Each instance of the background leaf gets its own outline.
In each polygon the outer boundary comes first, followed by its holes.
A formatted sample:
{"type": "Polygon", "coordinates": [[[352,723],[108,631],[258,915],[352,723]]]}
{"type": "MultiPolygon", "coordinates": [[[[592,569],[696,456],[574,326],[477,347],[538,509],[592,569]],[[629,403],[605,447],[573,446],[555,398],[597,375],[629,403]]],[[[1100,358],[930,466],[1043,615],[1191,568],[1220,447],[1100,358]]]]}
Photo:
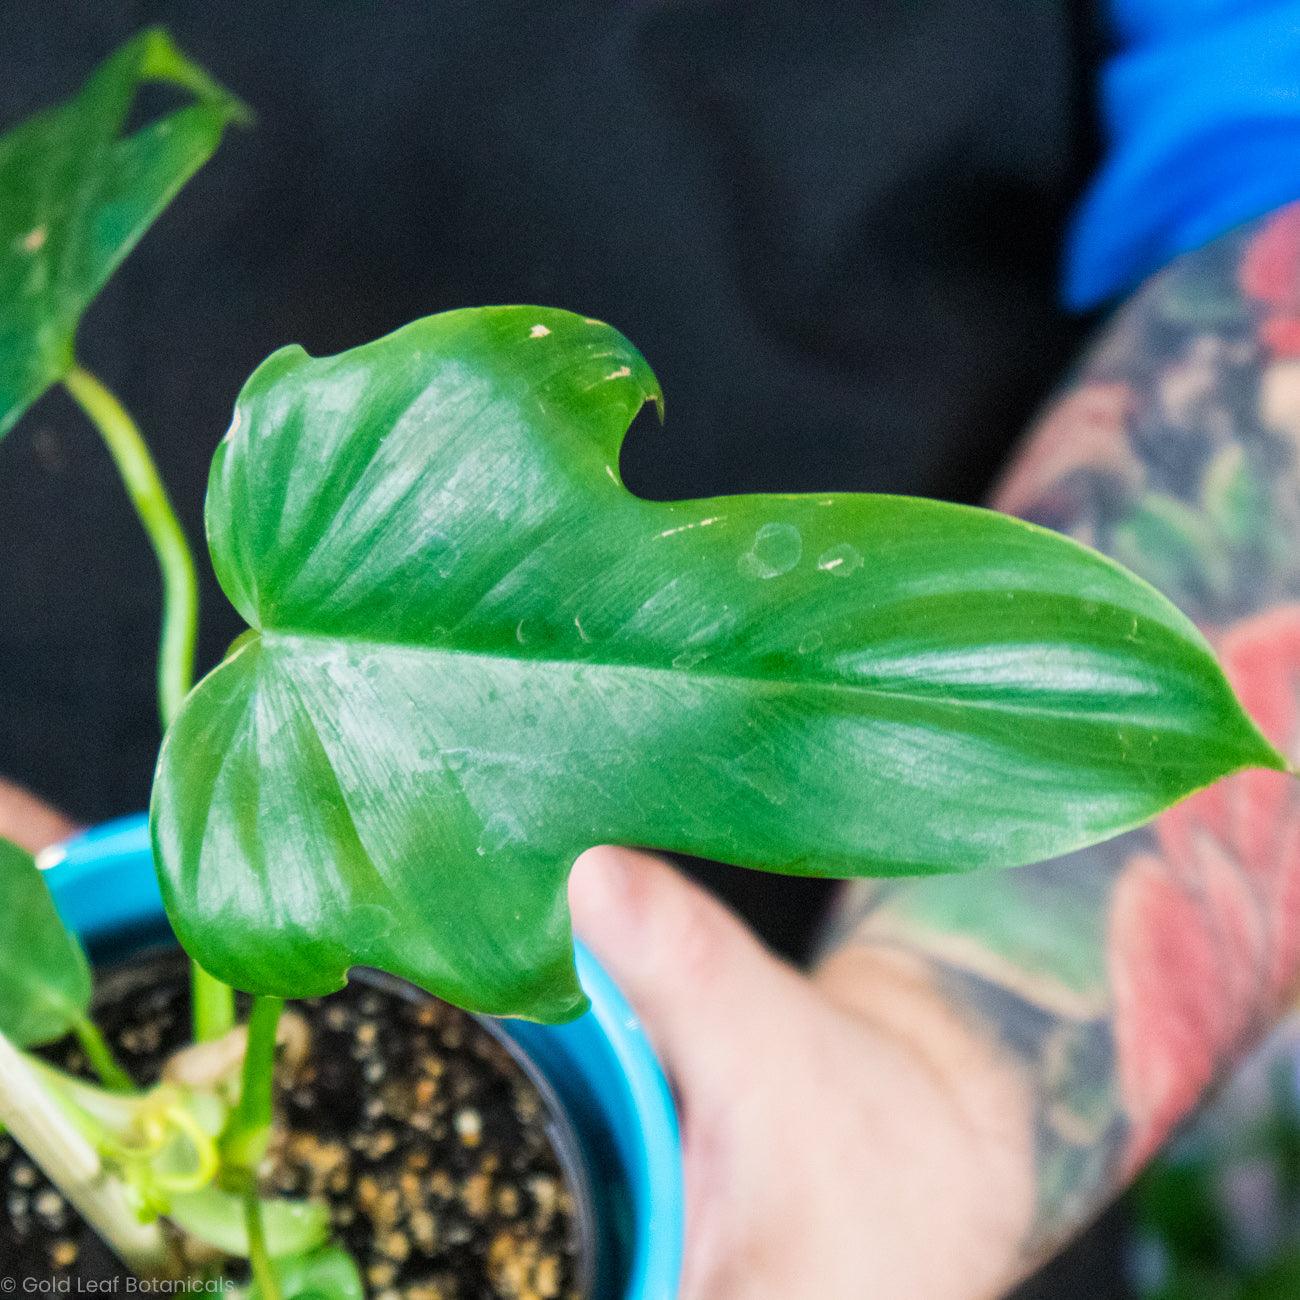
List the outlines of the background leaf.
{"type": "Polygon", "coordinates": [[[59,917],[49,891],[32,857],[14,844],[0,838],[0,954],[0,1031],[18,1046],[32,1046],[54,1041],[69,1031],[88,1012],[92,990],[91,972],[81,946],[59,917]]]}
{"type": "MultiPolygon", "coordinates": [[[[284,1300],[364,1300],[365,1292],[358,1268],[346,1251],[337,1246],[328,1246],[309,1254],[274,1260],[272,1266],[284,1300]]],[[[262,1293],[255,1283],[247,1291],[248,1300],[261,1300],[262,1293]]]]}
{"type": "Polygon", "coordinates": [[[223,586],[254,630],[194,692],[163,745],[152,818],[165,898],[182,943],[214,975],[251,991],[301,997],[338,987],[351,964],[378,965],[473,1010],[557,1019],[581,1010],[563,887],[574,855],[598,841],[631,843],[791,873],[848,876],[958,870],[1033,862],[1117,833],[1230,770],[1282,762],[1242,713],[1198,632],[1151,587],[1067,539],[990,512],[890,496],[755,496],[657,504],[632,497],[617,477],[619,445],[631,418],[659,392],[645,361],[615,330],[580,317],[538,308],[494,308],[437,315],[338,357],[313,360],[297,347],[277,352],[249,379],[212,469],[207,516],[212,555],[223,586]]]}
{"type": "Polygon", "coordinates": [[[99,66],[74,98],[25,121],[0,138],[0,435],[7,431],[25,410],[71,367],[74,335],[81,316],[111,275],[183,184],[214,153],[226,125],[247,115],[241,105],[181,53],[162,30],[150,29],[133,38],[99,66]],[[139,87],[148,82],[169,82],[192,94],[197,102],[156,119],[126,137],[121,134],[139,87]]]}
{"type": "MultiPolygon", "coordinates": [[[[211,1185],[198,1191],[172,1195],[166,1213],[184,1232],[232,1256],[247,1257],[249,1250],[244,1197],[211,1185]]],[[[323,1245],[329,1235],[329,1215],[327,1207],[321,1203],[287,1199],[271,1199],[262,1202],[262,1217],[267,1249],[272,1255],[301,1255],[323,1245]]]]}

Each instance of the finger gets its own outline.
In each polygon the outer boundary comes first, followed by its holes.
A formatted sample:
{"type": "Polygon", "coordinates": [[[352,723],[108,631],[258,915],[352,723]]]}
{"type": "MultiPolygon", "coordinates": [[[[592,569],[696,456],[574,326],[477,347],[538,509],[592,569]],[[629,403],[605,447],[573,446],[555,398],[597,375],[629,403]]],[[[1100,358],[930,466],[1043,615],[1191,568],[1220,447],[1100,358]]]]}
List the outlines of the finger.
{"type": "Polygon", "coordinates": [[[71,820],[21,787],[0,778],[0,837],[18,845],[32,854],[71,836],[78,828],[71,820]]]}
{"type": "Polygon", "coordinates": [[[574,866],[569,893],[576,929],[631,1001],[672,1074],[696,1086],[735,1067],[736,1055],[749,1056],[746,1047],[792,976],[722,904],[660,859],[625,849],[604,847],[587,851],[574,866]]]}

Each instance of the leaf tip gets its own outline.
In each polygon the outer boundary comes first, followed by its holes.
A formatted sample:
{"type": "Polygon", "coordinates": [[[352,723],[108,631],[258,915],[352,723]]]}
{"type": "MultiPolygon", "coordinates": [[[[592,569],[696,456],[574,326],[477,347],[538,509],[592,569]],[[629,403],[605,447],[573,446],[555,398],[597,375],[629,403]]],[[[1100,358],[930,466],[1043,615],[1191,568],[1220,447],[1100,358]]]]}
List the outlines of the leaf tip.
{"type": "Polygon", "coordinates": [[[255,120],[252,110],[230,91],[185,54],[165,26],[153,25],[142,30],[136,37],[139,75],[141,79],[171,82],[191,92],[200,103],[219,110],[226,122],[242,126],[250,126],[255,120]]]}

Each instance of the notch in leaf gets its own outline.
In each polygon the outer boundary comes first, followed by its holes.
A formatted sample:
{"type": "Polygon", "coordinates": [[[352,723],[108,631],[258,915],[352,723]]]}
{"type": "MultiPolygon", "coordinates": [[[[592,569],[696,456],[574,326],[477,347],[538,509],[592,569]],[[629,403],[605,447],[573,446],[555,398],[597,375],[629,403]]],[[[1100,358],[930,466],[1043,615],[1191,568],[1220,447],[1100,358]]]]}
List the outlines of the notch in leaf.
{"type": "Polygon", "coordinates": [[[312,360],[298,347],[277,351],[248,381],[210,473],[206,527],[222,587],[253,629],[191,696],[164,743],[153,796],[153,831],[165,900],[181,942],[213,974],[248,991],[300,998],[338,988],[354,963],[384,968],[471,1010],[557,1020],[581,1011],[564,887],[575,855],[596,842],[627,843],[801,875],[891,875],[1019,865],[1072,850],[1138,824],[1191,791],[1243,766],[1284,766],[1239,706],[1199,632],[1149,585],[1071,540],[991,512],[907,498],[856,495],[735,497],[668,503],[638,500],[620,484],[617,455],[630,420],[660,390],[642,356],[610,327],[557,310],[517,307],[448,312],[338,356],[312,360]]]}
{"type": "Polygon", "coordinates": [[[178,49],[162,29],[149,29],[137,35],[105,60],[72,99],[32,117],[0,137],[0,436],[7,432],[29,406],[72,368],[74,338],[80,319],[113,272],[191,175],[213,154],[228,124],[249,119],[245,108],[178,49]],[[149,82],[171,83],[193,96],[194,102],[156,119],[128,135],[121,134],[138,91],[149,82]]]}

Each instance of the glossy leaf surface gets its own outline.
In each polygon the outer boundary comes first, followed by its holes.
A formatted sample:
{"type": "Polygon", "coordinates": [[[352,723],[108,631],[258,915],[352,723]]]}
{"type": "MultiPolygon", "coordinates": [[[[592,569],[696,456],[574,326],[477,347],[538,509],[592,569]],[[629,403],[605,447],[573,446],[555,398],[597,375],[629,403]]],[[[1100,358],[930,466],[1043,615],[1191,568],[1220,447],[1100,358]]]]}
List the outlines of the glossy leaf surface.
{"type": "Polygon", "coordinates": [[[1232,769],[1282,763],[1241,711],[1197,631],[1151,587],[1067,539],[993,513],[892,496],[756,496],[658,504],[633,497],[618,480],[618,451],[629,421],[659,390],[643,358],[610,327],[550,309],[500,307],[435,316],[340,356],[314,360],[296,347],[274,354],[249,380],[213,466],[208,499],[209,540],[221,583],[252,629],[192,695],[165,743],[154,793],[154,836],[167,906],[183,943],[212,973],[247,990],[300,997],[337,988],[353,963],[382,967],[472,1010],[558,1019],[581,1010],[564,890],[575,854],[601,841],[637,844],[789,873],[844,876],[950,871],[1028,863],[1116,833],[1232,769]]]}
{"type": "Polygon", "coordinates": [[[239,104],[176,48],[164,32],[151,28],[131,40],[102,63],[73,99],[30,118],[0,138],[0,435],[49,387],[65,375],[72,364],[73,337],[81,317],[113,272],[184,183],[215,151],[225,127],[245,113],[239,104]],[[196,101],[156,119],[127,135],[121,134],[139,89],[148,82],[172,83],[196,101]]]}
{"type": "Polygon", "coordinates": [[[0,838],[0,1031],[18,1046],[34,1046],[59,1039],[88,1012],[92,990],[91,972],[80,944],[59,918],[48,888],[32,857],[14,844],[0,838]]]}

